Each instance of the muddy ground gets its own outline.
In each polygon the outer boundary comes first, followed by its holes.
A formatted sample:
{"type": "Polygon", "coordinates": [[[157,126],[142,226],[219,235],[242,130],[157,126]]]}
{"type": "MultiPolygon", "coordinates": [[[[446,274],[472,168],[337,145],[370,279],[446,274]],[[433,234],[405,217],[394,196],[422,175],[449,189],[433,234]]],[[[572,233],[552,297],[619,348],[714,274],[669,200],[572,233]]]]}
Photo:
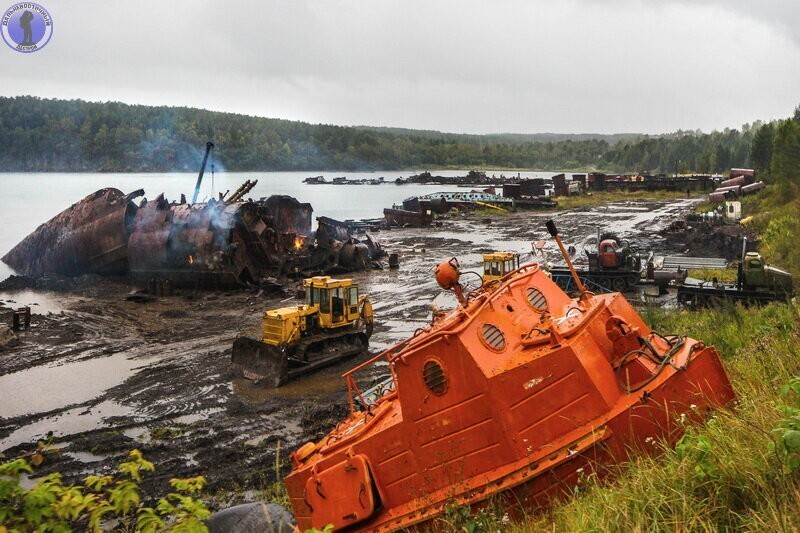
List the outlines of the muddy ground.
{"type": "MultiPolygon", "coordinates": [[[[322,437],[346,412],[344,386],[339,374],[369,356],[347,361],[279,389],[257,389],[245,380],[233,379],[229,369],[231,343],[236,335],[248,331],[256,333],[263,309],[291,303],[281,296],[267,297],[243,290],[220,293],[188,291],[142,303],[125,299],[132,289],[124,279],[89,277],[73,280],[49,280],[38,285],[59,290],[28,289],[0,293],[7,306],[0,309],[0,323],[10,323],[10,307],[34,302],[31,330],[20,334],[18,343],[0,352],[0,451],[10,458],[34,447],[49,431],[61,455],[50,457],[37,476],[56,469],[71,478],[112,468],[130,448],[138,448],[158,467],[145,486],[164,492],[168,478],[205,475],[212,491],[226,488],[236,493],[267,488],[276,480],[276,456],[285,471],[288,453],[304,442],[322,437]]],[[[373,354],[405,338],[430,320],[432,302],[443,308],[456,301],[436,287],[432,272],[439,262],[456,255],[465,270],[479,270],[481,253],[496,249],[529,252],[531,241],[547,238],[543,222],[553,216],[565,241],[580,250],[598,227],[632,241],[642,250],[676,254],[687,247],[678,234],[668,240],[661,232],[690,208],[694,200],[678,200],[650,203],[620,204],[562,213],[522,212],[501,216],[475,214],[446,219],[441,227],[426,229],[397,229],[377,234],[386,249],[400,253],[401,269],[360,273],[353,276],[370,295],[378,322],[370,347],[373,354]]],[[[362,376],[365,384],[388,371],[379,365],[362,376]]],[[[556,263],[555,246],[550,242],[546,249],[556,263]]]]}

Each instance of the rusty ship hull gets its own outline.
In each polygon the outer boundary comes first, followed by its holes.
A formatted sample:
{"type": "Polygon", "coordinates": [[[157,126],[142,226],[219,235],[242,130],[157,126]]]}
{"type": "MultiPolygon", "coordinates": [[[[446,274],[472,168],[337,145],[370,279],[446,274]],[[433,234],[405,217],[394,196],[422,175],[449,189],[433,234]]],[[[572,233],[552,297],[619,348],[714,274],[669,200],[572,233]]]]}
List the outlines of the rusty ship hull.
{"type": "Polygon", "coordinates": [[[190,204],[183,197],[180,203],[168,201],[162,194],[150,201],[144,200],[137,206],[132,200],[144,194],[142,189],[127,195],[114,188],[102,189],[88,196],[41,225],[6,254],[2,260],[19,273],[35,277],[50,273],[71,276],[90,274],[111,275],[129,275],[133,283],[145,286],[166,282],[172,287],[205,288],[230,288],[256,284],[267,277],[296,276],[302,273],[342,272],[367,269],[386,255],[378,242],[369,235],[362,241],[349,234],[343,223],[320,216],[317,231],[312,230],[312,206],[286,195],[275,195],[255,201],[241,199],[256,183],[248,181],[233,195],[226,199],[190,204]]]}
{"type": "Polygon", "coordinates": [[[2,257],[3,261],[18,272],[31,276],[36,276],[49,272],[72,276],[93,272],[104,274],[125,274],[127,270],[128,253],[127,246],[137,208],[131,200],[143,194],[142,190],[126,195],[114,188],[104,188],[85,197],[40,226],[2,257]]]}
{"type": "Polygon", "coordinates": [[[418,212],[392,208],[384,208],[384,217],[387,223],[391,226],[424,227],[430,226],[433,222],[434,216],[430,213],[418,212]]]}
{"type": "Polygon", "coordinates": [[[306,444],[292,455],[294,468],[285,481],[300,530],[334,524],[334,529],[389,531],[434,519],[447,504],[478,505],[495,495],[508,496],[527,510],[545,504],[556,495],[569,494],[584,474],[618,463],[633,453],[658,453],[661,441],[674,444],[685,427],[677,417],[698,421],[711,409],[728,404],[735,396],[715,349],[686,337],[664,337],[650,330],[620,293],[571,299],[535,265],[528,265],[468,297],[464,305],[435,319],[426,330],[346,374],[352,414],[319,442],[306,444]],[[376,399],[359,390],[355,375],[378,361],[389,364],[392,385],[376,399]]]}

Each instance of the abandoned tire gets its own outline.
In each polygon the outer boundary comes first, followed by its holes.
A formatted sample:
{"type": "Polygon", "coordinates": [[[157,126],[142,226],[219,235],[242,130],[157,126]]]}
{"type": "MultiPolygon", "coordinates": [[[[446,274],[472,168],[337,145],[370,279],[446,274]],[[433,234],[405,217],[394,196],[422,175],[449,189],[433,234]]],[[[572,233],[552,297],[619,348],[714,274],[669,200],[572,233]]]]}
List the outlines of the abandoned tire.
{"type": "Polygon", "coordinates": [[[611,289],[616,292],[623,292],[628,286],[626,279],[621,277],[617,278],[614,278],[610,280],[611,289]]]}
{"type": "Polygon", "coordinates": [[[211,533],[248,533],[253,532],[278,533],[293,533],[296,523],[294,516],[283,507],[275,503],[257,502],[235,506],[215,513],[205,522],[211,533]]]}

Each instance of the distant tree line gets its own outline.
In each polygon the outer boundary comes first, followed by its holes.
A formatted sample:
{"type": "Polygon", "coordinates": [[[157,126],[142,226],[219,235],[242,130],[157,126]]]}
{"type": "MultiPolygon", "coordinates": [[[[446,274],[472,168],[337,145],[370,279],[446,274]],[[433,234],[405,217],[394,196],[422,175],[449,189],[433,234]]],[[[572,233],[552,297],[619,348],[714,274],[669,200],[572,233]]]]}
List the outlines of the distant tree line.
{"type": "Polygon", "coordinates": [[[520,135],[464,135],[402,129],[329,126],[180,107],[163,107],[50,99],[26,96],[0,99],[0,171],[184,171],[197,169],[206,140],[216,143],[214,157],[219,170],[239,171],[270,170],[387,170],[404,168],[469,167],[497,167],[553,170],[594,169],[612,172],[718,172],[751,164],[751,143],[755,142],[754,161],[764,155],[757,151],[767,149],[762,137],[778,125],[759,123],[707,134],[681,131],[669,135],[649,136],[632,134],[559,136],[554,134],[520,135]],[[541,142],[538,138],[567,139],[541,142]]]}

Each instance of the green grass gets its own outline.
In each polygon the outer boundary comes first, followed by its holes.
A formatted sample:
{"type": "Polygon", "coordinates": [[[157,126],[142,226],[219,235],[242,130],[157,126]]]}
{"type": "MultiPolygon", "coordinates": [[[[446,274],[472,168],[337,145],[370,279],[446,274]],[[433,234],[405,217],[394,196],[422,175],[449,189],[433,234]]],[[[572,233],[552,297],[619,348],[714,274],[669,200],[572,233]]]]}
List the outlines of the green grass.
{"type": "Polygon", "coordinates": [[[776,451],[773,431],[783,417],[780,407],[785,402],[800,403],[800,398],[787,398],[781,395],[781,386],[800,373],[800,314],[795,306],[774,304],[763,308],[745,309],[733,306],[719,310],[698,312],[683,311],[668,313],[659,309],[647,310],[643,316],[657,331],[686,333],[716,346],[722,357],[737,394],[737,405],[731,410],[718,410],[705,425],[691,428],[676,449],[667,448],[656,458],[642,457],[625,464],[614,481],[602,483],[591,477],[578,495],[547,512],[503,528],[495,524],[499,530],[521,531],[792,531],[800,527],[800,472],[789,472],[780,454],[776,451]]]}
{"type": "Polygon", "coordinates": [[[715,278],[720,282],[737,282],[737,269],[690,269],[687,274],[688,277],[709,281],[715,278]]]}
{"type": "Polygon", "coordinates": [[[579,532],[726,531],[797,531],[800,527],[800,453],[794,452],[795,467],[791,465],[774,429],[789,424],[796,431],[800,426],[800,381],[796,381],[794,394],[781,389],[800,373],[800,309],[794,304],[772,304],[761,308],[745,308],[733,305],[720,309],[700,311],[671,311],[656,307],[644,309],[641,317],[656,330],[663,333],[684,333],[715,346],[720,354],[737,395],[737,402],[729,409],[716,410],[706,424],[686,427],[686,435],[675,448],[662,445],[662,453],[655,457],[641,456],[618,466],[614,478],[601,481],[591,474],[584,481],[579,490],[547,511],[509,508],[492,499],[483,510],[472,512],[466,507],[450,507],[435,523],[444,531],[579,532]],[[510,522],[509,515],[524,517],[510,522]]]}
{"type": "Polygon", "coordinates": [[[557,210],[562,210],[591,207],[616,202],[629,201],[638,202],[655,201],[668,199],[681,198],[685,197],[685,191],[637,191],[633,192],[617,191],[600,191],[576,196],[560,197],[554,199],[558,202],[557,210]]]}
{"type": "MultiPolygon", "coordinates": [[[[757,194],[742,198],[743,217],[754,217],[747,225],[748,229],[759,235],[760,241],[760,252],[768,264],[784,269],[795,274],[794,279],[795,288],[800,290],[800,246],[797,241],[800,237],[800,187],[789,184],[771,185],[757,194]]],[[[717,205],[704,202],[695,206],[695,211],[701,212],[706,205],[717,205]]]]}
{"type": "Polygon", "coordinates": [[[717,202],[712,202],[708,200],[704,200],[694,206],[693,211],[699,213],[704,213],[714,211],[719,204],[721,203],[717,202]]]}
{"type": "Polygon", "coordinates": [[[469,211],[465,211],[471,216],[479,217],[494,216],[504,216],[508,215],[510,211],[504,208],[498,209],[482,206],[483,207],[478,207],[469,211]]]}

